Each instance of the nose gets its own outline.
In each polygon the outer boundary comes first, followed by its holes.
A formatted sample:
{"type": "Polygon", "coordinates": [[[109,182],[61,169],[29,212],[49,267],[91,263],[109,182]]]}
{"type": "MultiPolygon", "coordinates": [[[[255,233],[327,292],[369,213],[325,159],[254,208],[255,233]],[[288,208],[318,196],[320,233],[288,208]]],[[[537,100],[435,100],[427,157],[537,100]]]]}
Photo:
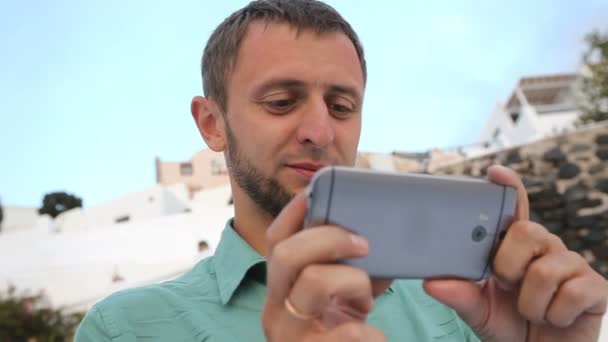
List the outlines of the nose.
{"type": "Polygon", "coordinates": [[[325,100],[321,98],[319,99],[310,99],[301,116],[301,120],[297,132],[297,138],[299,143],[312,145],[316,147],[326,147],[334,141],[335,133],[334,122],[329,112],[325,100]]]}

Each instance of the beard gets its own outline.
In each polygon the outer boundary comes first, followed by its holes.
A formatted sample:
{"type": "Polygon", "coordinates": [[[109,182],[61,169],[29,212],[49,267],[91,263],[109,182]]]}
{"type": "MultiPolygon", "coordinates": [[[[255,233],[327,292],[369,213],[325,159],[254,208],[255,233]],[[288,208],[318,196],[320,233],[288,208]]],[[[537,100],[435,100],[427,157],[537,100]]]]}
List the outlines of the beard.
{"type": "Polygon", "coordinates": [[[227,152],[228,156],[226,164],[231,176],[235,181],[253,201],[258,207],[273,217],[276,218],[282,210],[291,200],[296,195],[291,193],[275,179],[264,175],[240,150],[231,129],[226,120],[227,152]]]}

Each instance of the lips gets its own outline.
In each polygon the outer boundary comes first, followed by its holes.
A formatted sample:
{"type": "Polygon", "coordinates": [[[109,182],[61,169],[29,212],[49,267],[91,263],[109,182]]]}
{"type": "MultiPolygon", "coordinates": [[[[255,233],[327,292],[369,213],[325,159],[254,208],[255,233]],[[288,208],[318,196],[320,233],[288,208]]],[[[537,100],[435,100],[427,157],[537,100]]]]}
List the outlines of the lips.
{"type": "Polygon", "coordinates": [[[328,164],[323,163],[305,162],[299,162],[301,163],[296,163],[288,164],[287,166],[299,174],[306,177],[307,178],[312,178],[317,171],[322,168],[328,165],[328,164]]]}
{"type": "Polygon", "coordinates": [[[312,171],[316,171],[326,166],[327,166],[327,164],[317,163],[308,163],[304,162],[306,163],[297,163],[291,164],[288,166],[295,168],[307,170],[312,171]]]}

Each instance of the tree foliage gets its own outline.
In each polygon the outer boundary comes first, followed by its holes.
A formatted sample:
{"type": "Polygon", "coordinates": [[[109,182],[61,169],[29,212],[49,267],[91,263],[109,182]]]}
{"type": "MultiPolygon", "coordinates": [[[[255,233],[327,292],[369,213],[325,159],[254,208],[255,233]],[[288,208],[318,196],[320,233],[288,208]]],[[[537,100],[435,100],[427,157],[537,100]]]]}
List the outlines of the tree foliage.
{"type": "Polygon", "coordinates": [[[582,92],[584,98],[581,105],[582,113],[580,120],[582,124],[601,121],[608,120],[608,30],[604,33],[597,30],[587,35],[586,40],[588,46],[586,51],[583,55],[583,61],[589,72],[583,75],[582,92]]]}
{"type": "Polygon", "coordinates": [[[45,195],[43,199],[42,207],[38,211],[40,215],[47,214],[54,218],[63,212],[78,207],[82,207],[82,200],[74,195],[63,192],[54,192],[45,195]]]}
{"type": "Polygon", "coordinates": [[[84,315],[81,313],[66,313],[61,310],[57,310],[49,308],[47,298],[41,293],[34,295],[18,294],[15,288],[11,286],[6,293],[0,293],[0,341],[53,341],[57,342],[66,341],[71,341],[78,325],[84,315]]]}

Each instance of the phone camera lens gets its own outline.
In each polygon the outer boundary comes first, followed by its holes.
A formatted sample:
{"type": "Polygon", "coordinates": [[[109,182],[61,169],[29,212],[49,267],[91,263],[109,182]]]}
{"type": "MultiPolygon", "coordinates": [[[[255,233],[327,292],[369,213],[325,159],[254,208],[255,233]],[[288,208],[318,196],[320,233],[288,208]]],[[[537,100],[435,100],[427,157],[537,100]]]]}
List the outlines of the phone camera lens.
{"type": "Polygon", "coordinates": [[[483,240],[487,235],[487,230],[482,226],[477,226],[473,229],[472,234],[472,240],[476,242],[479,242],[483,240]]]}

